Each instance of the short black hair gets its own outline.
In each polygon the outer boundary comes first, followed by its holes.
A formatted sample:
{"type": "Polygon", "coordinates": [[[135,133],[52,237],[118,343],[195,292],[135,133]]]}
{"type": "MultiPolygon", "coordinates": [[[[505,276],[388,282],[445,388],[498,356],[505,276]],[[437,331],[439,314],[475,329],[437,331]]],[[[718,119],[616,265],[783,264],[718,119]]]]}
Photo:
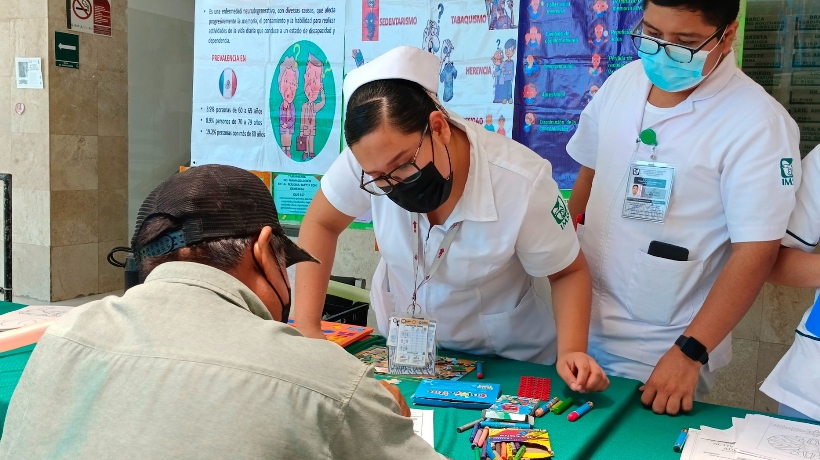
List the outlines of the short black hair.
{"type": "Polygon", "coordinates": [[[403,134],[422,133],[427,125],[432,112],[439,110],[433,99],[419,83],[401,79],[386,79],[366,83],[354,91],[349,100],[344,123],[345,141],[350,146],[354,145],[364,137],[380,128],[384,122],[388,124],[403,134]]]}
{"type": "Polygon", "coordinates": [[[727,26],[736,20],[739,14],[740,6],[740,0],[643,0],[643,8],[646,9],[647,5],[651,3],[658,6],[684,9],[689,11],[701,13],[708,24],[719,28],[727,26]]]}

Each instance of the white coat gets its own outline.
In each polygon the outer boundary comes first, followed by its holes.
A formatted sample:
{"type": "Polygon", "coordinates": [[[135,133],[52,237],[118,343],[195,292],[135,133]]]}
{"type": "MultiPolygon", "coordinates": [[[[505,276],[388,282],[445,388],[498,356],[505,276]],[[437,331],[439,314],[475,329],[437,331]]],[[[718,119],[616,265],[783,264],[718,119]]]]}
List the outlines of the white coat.
{"type": "MultiPolygon", "coordinates": [[[[551,164],[521,145],[451,113],[451,122],[465,131],[470,143],[470,168],[463,196],[446,222],[431,229],[429,221],[422,215],[419,235],[429,235],[425,245],[425,263],[429,269],[448,228],[455,222],[464,221],[435,275],[419,291],[418,303],[425,309],[424,314],[438,320],[437,335],[439,345],[450,349],[542,363],[552,363],[556,360],[555,325],[552,312],[533,290],[533,278],[551,275],[569,266],[578,256],[579,246],[566,205],[553,178],[551,164]]],[[[332,205],[347,216],[359,216],[372,209],[375,234],[382,258],[373,278],[371,300],[381,334],[386,335],[390,315],[405,315],[414,290],[413,245],[418,244],[412,230],[411,213],[394,204],[387,196],[374,196],[359,188],[362,168],[347,148],[322,179],[322,191],[332,205]]],[[[418,280],[423,279],[421,266],[418,280]]]]}
{"type": "MultiPolygon", "coordinates": [[[[812,332],[807,327],[807,322],[811,319],[811,324],[817,324],[819,320],[820,310],[815,304],[804,315],[797,329],[794,343],[761,386],[761,391],[776,400],[816,420],[820,420],[820,334],[815,328],[812,332]]],[[[803,181],[797,193],[797,203],[789,221],[787,236],[781,242],[785,246],[809,252],[815,250],[820,239],[820,146],[805,157],[802,163],[803,181]]]]}
{"type": "MultiPolygon", "coordinates": [[[[784,236],[800,175],[797,125],[780,104],[736,67],[733,54],[729,54],[705,81],[683,102],[653,119],[658,144],[655,161],[676,167],[669,209],[663,224],[621,217],[631,162],[651,160],[652,150],[643,145],[636,151],[636,141],[641,130],[651,84],[638,60],[613,73],[581,115],[579,126],[566,149],[577,162],[596,171],[586,212],[586,223],[577,230],[593,276],[593,305],[589,347],[653,366],[673,345],[698,312],[731,253],[731,243],[779,240],[784,236]],[[689,249],[688,261],[675,261],[646,254],[653,239],[689,249]],[[786,178],[780,163],[795,163],[786,178]]],[[[714,370],[729,363],[731,356],[730,336],[711,352],[708,369],[714,370]]]]}

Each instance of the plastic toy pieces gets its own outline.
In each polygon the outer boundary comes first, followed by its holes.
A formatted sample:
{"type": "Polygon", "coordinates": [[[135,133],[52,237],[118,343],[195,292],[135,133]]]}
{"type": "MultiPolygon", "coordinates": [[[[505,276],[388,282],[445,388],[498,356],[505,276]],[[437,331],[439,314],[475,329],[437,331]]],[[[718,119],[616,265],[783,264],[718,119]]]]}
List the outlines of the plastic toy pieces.
{"type": "Polygon", "coordinates": [[[551,388],[551,381],[549,378],[545,378],[529,376],[521,376],[518,391],[518,397],[525,397],[537,399],[543,401],[549,400],[551,388]]]}

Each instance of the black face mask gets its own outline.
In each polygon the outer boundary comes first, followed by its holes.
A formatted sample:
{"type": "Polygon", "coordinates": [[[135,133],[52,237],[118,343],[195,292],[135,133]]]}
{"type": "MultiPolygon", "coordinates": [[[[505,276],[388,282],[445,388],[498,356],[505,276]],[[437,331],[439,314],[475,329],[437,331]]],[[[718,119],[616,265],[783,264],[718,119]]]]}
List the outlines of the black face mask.
{"type": "Polygon", "coordinates": [[[438,170],[433,160],[420,170],[420,178],[410,183],[398,183],[394,185],[392,191],[387,195],[389,199],[401,207],[411,212],[422,213],[428,213],[434,211],[447,201],[450,196],[453,183],[453,174],[451,166],[450,177],[445,179],[438,170]]]}
{"type": "MultiPolygon", "coordinates": [[[[284,302],[278,291],[268,279],[266,275],[264,270],[258,262],[254,255],[254,262],[257,267],[266,281],[274,292],[278,299],[280,303],[281,307],[281,317],[280,322],[287,324],[291,307],[292,296],[291,295],[291,289],[288,282],[285,282],[288,290],[288,297],[289,301],[286,305],[284,302]]],[[[282,271],[280,265],[280,273],[284,281],[286,279],[286,275],[282,271]]]]}

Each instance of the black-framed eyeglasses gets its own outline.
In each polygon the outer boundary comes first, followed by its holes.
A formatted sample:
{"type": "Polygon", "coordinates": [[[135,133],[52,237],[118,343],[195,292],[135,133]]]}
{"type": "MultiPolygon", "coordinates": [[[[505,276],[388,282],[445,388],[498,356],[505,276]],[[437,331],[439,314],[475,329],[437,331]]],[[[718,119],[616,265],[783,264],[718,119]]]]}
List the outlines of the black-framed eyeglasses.
{"type": "Polygon", "coordinates": [[[701,50],[716,37],[720,36],[721,38],[728,26],[724,26],[719,28],[700,45],[695,49],[687,47],[644,35],[638,31],[643,26],[643,18],[635,27],[630,34],[635,47],[642,53],[649,55],[655,55],[663,48],[668,56],[674,61],[682,63],[688,63],[692,62],[694,55],[701,50]]]}
{"type": "Polygon", "coordinates": [[[408,162],[398,166],[388,173],[374,178],[372,180],[365,182],[365,174],[362,170],[360,188],[375,196],[383,196],[392,192],[394,185],[400,183],[407,184],[417,181],[421,176],[421,169],[416,165],[416,160],[428,131],[429,123],[425,128],[423,132],[416,151],[412,159],[408,162]]]}

